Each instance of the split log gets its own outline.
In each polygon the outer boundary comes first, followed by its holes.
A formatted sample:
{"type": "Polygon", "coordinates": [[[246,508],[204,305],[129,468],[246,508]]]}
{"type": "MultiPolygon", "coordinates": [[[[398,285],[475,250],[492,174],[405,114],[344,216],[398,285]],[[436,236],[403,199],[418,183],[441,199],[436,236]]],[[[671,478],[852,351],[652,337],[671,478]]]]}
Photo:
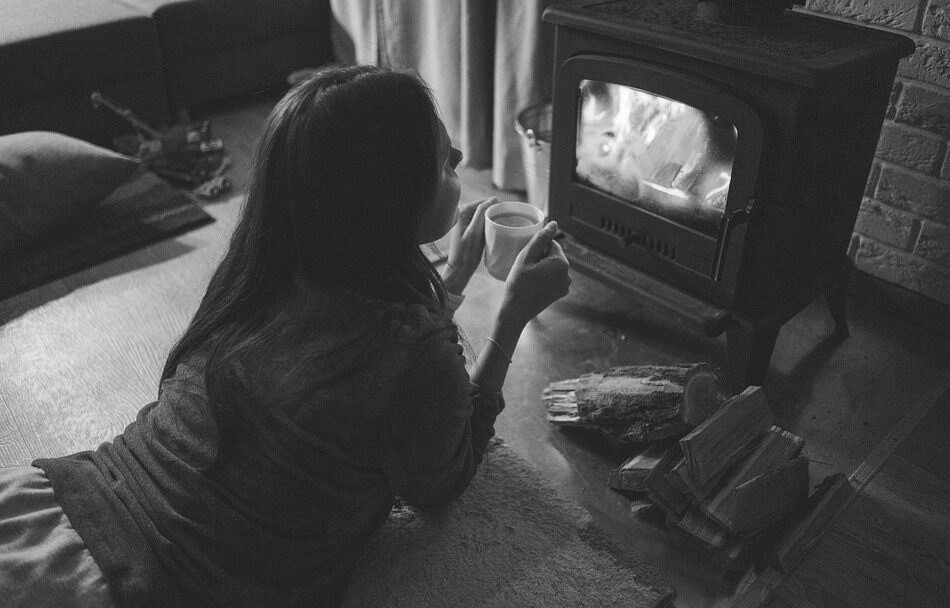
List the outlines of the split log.
{"type": "Polygon", "coordinates": [[[669,442],[665,452],[657,464],[646,477],[644,481],[649,499],[659,506],[671,517],[682,517],[686,511],[690,508],[690,504],[686,496],[680,492],[669,482],[670,472],[677,461],[682,458],[680,450],[675,442],[669,442]]]}
{"type": "Polygon", "coordinates": [[[726,524],[729,529],[738,533],[745,533],[764,529],[782,520],[808,499],[809,461],[806,456],[798,456],[769,473],[760,475],[737,487],[734,492],[733,511],[729,520],[726,524]]]}
{"type": "Polygon", "coordinates": [[[749,386],[741,393],[729,399],[713,414],[680,440],[680,445],[687,462],[690,476],[701,487],[720,474],[750,451],[757,439],[773,425],[772,415],[764,391],[759,386],[749,386]]]}
{"type": "Polygon", "coordinates": [[[702,484],[698,483],[691,475],[688,463],[684,457],[676,464],[671,472],[671,482],[690,498],[691,501],[699,504],[706,500],[711,493],[715,491],[726,472],[716,476],[702,484]]]}
{"type": "Polygon", "coordinates": [[[578,378],[551,383],[544,392],[549,421],[555,424],[592,428],[629,442],[651,442],[670,437],[681,436],[711,415],[726,399],[719,376],[705,363],[661,366],[653,365],[615,367],[605,372],[588,373],[578,378]]]}
{"type": "Polygon", "coordinates": [[[651,443],[641,452],[629,458],[618,468],[611,470],[608,477],[608,486],[613,489],[620,490],[642,492],[648,490],[646,479],[658,466],[671,447],[679,447],[672,445],[672,440],[651,443]]]}
{"type": "MultiPolygon", "coordinates": [[[[794,459],[800,456],[805,441],[793,433],[773,425],[758,442],[753,451],[737,463],[711,495],[702,502],[701,509],[715,520],[727,526],[736,519],[736,512],[744,509],[758,512],[766,510],[765,505],[751,504],[737,504],[737,500],[743,499],[750,500],[755,495],[746,490],[738,491],[739,486],[765,475],[771,475],[794,459]]],[[[795,503],[800,497],[796,491],[790,495],[783,495],[776,497],[787,503],[795,503]]],[[[807,497],[807,474],[805,493],[807,497]]],[[[797,491],[802,488],[793,488],[797,491]]]]}
{"type": "Polygon", "coordinates": [[[674,516],[669,518],[669,524],[682,530],[694,538],[699,540],[710,548],[722,550],[731,539],[729,532],[722,526],[694,507],[690,507],[679,517],[674,516]]]}

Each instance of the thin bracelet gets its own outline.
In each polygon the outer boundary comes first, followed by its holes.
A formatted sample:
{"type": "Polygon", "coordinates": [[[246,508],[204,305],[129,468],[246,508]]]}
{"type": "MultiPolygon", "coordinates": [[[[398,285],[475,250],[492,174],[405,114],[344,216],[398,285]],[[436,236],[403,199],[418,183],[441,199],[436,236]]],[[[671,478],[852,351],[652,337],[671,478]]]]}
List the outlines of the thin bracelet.
{"type": "Polygon", "coordinates": [[[512,363],[512,357],[502,348],[500,344],[496,342],[493,338],[489,337],[486,339],[497,348],[501,353],[507,357],[509,365],[512,363]]]}

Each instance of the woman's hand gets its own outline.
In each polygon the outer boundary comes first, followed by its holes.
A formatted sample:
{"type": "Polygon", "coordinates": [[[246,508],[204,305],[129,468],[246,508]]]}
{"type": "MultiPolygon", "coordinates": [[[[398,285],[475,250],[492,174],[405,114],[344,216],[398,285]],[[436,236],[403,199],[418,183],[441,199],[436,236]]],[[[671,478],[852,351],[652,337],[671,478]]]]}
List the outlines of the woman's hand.
{"type": "Polygon", "coordinates": [[[553,240],[557,232],[557,223],[552,221],[534,236],[518,255],[506,281],[505,294],[498,317],[501,322],[523,327],[529,321],[551,304],[569,293],[570,284],[569,263],[559,244],[553,240]]]}
{"type": "Polygon", "coordinates": [[[522,331],[529,321],[555,301],[568,294],[571,281],[568,261],[559,244],[553,240],[557,232],[557,222],[550,222],[534,236],[518,255],[507,278],[503,300],[489,338],[473,368],[471,376],[473,384],[483,391],[492,392],[501,391],[509,365],[522,331]]]}
{"type": "Polygon", "coordinates": [[[485,243],[484,236],[484,223],[485,211],[499,201],[495,196],[479,201],[475,201],[462,205],[459,210],[458,218],[450,233],[450,246],[446,269],[443,278],[446,289],[450,292],[456,294],[461,294],[473,274],[481,261],[485,243]]]}

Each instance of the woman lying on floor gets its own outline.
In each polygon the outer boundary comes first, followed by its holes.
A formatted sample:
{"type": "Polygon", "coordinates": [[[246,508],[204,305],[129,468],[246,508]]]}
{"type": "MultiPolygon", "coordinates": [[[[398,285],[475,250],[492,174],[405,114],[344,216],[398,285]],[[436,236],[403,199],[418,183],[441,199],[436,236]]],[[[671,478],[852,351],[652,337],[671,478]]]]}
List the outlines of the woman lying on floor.
{"type": "Polygon", "coordinates": [[[157,402],[145,406],[121,435],[93,450],[0,472],[0,606],[10,607],[333,606],[339,604],[362,547],[385,521],[397,495],[421,509],[459,497],[474,475],[503,405],[501,392],[511,355],[527,322],[569,291],[568,265],[549,224],[522,250],[508,278],[489,341],[468,370],[451,310],[482,257],[484,212],[494,198],[459,206],[460,187],[455,169],[462,155],[452,146],[426,86],[414,75],[368,67],[328,68],[294,87],[272,111],[258,149],[257,162],[239,225],[191,323],[167,358],[157,402]],[[419,248],[453,230],[446,274],[441,278],[419,248]]]}

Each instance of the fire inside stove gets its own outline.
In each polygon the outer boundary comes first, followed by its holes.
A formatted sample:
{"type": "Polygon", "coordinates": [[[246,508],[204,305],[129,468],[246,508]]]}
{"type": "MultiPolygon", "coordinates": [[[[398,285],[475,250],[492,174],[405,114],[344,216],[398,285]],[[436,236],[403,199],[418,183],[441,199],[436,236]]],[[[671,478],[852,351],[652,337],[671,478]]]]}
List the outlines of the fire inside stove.
{"type": "Polygon", "coordinates": [[[726,206],[738,133],[734,124],[689,105],[639,89],[595,80],[581,80],[579,87],[580,103],[579,108],[575,176],[581,182],[631,204],[709,235],[716,237],[726,206]]]}

